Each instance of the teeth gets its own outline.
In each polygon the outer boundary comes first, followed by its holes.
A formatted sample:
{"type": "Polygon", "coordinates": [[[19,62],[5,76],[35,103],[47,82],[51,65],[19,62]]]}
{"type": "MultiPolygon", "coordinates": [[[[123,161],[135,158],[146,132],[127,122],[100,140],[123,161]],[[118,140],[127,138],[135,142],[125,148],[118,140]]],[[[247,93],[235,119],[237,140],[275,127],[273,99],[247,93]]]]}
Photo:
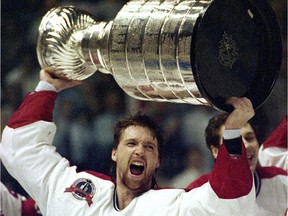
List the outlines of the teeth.
{"type": "Polygon", "coordinates": [[[138,166],[144,166],[144,164],[140,162],[134,162],[131,164],[138,166]]]}

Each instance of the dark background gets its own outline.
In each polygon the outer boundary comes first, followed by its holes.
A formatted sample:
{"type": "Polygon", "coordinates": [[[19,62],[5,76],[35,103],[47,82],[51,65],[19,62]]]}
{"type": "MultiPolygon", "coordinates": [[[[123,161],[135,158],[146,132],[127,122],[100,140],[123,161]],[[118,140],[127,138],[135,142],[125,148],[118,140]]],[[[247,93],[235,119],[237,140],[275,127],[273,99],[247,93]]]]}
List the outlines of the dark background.
{"type": "MultiPolygon", "coordinates": [[[[93,123],[89,121],[103,115],[110,109],[120,115],[129,113],[139,109],[151,115],[163,126],[167,134],[167,147],[165,151],[166,157],[163,161],[161,174],[163,178],[168,180],[185,168],[183,153],[191,146],[199,146],[203,151],[203,171],[209,171],[213,163],[209,151],[205,149],[204,130],[209,118],[219,112],[211,107],[207,107],[183,104],[159,103],[138,101],[125,95],[110,76],[97,73],[90,78],[81,87],[74,90],[69,90],[61,95],[59,100],[67,106],[61,106],[59,110],[67,115],[67,122],[79,123],[84,131],[86,126],[87,131],[91,130],[93,123]],[[116,96],[109,101],[119,102],[110,106],[108,98],[112,95],[116,96]],[[78,99],[85,99],[84,103],[78,99]]],[[[85,1],[35,0],[3,0],[1,4],[1,123],[1,132],[8,119],[19,105],[27,91],[33,91],[38,81],[39,66],[36,55],[37,29],[42,18],[47,11],[53,7],[63,5],[73,5],[92,13],[97,21],[108,21],[113,19],[126,1],[114,0],[85,1]]],[[[266,139],[287,112],[287,0],[270,0],[271,5],[275,12],[280,26],[283,42],[283,55],[280,73],[272,93],[263,105],[256,112],[254,119],[257,126],[257,134],[260,145],[266,139]]],[[[59,146],[59,152],[80,167],[94,169],[94,165],[89,165],[90,158],[78,161],[72,157],[71,143],[67,139],[72,137],[67,136],[61,131],[57,131],[59,137],[65,137],[66,141],[59,146]]],[[[7,187],[25,194],[25,192],[1,165],[1,179],[7,187]]],[[[100,171],[108,173],[109,166],[102,166],[100,171]]],[[[68,133],[73,129],[67,128],[68,133]]],[[[96,157],[94,154],[88,157],[96,157]]],[[[103,164],[109,163],[106,160],[103,164]]]]}

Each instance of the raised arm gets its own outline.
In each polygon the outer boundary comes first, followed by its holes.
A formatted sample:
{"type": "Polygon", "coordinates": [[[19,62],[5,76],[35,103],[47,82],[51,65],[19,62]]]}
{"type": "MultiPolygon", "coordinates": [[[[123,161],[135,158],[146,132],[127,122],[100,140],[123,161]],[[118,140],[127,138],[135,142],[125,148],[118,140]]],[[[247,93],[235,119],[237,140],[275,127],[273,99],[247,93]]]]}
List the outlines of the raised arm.
{"type": "Polygon", "coordinates": [[[219,152],[216,161],[215,166],[212,172],[209,180],[212,187],[217,195],[221,198],[235,198],[248,195],[251,191],[253,186],[253,178],[252,173],[249,167],[247,155],[246,150],[242,142],[241,133],[241,128],[255,115],[254,110],[252,104],[250,100],[246,98],[240,98],[232,97],[226,102],[231,105],[232,105],[234,109],[229,115],[226,120],[224,132],[223,137],[223,141],[224,145],[220,145],[219,152]],[[219,177],[220,179],[224,179],[227,181],[219,181],[219,177]]]}
{"type": "Polygon", "coordinates": [[[21,105],[9,120],[2,134],[2,142],[0,146],[0,153],[2,161],[4,165],[10,173],[39,205],[42,212],[45,212],[46,208],[45,204],[49,198],[48,193],[48,188],[57,185],[52,181],[56,180],[55,175],[58,176],[64,174],[64,170],[69,166],[69,162],[58,154],[52,143],[53,138],[56,131],[56,127],[53,122],[53,110],[58,91],[81,84],[79,81],[73,81],[62,78],[53,78],[51,69],[46,70],[41,70],[40,75],[41,80],[36,88],[36,92],[28,93],[21,105]]]}
{"type": "Polygon", "coordinates": [[[226,120],[225,124],[223,144],[219,146],[218,156],[217,157],[214,168],[210,174],[204,175],[190,184],[185,190],[198,194],[201,199],[201,205],[209,215],[251,215],[254,205],[256,196],[253,181],[253,176],[249,166],[246,150],[241,138],[241,129],[254,114],[254,109],[249,99],[245,98],[230,98],[227,103],[229,103],[234,108],[226,120]]]}

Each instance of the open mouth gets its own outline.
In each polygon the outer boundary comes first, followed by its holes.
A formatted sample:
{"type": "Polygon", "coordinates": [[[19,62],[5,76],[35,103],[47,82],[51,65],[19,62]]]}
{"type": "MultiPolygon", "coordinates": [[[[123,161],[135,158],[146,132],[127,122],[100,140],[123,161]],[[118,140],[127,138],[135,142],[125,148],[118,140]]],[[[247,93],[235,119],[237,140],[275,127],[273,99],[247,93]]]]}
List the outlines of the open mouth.
{"type": "Polygon", "coordinates": [[[143,164],[138,162],[135,162],[130,165],[130,170],[131,174],[136,175],[140,175],[142,174],[144,170],[144,166],[143,164]]]}

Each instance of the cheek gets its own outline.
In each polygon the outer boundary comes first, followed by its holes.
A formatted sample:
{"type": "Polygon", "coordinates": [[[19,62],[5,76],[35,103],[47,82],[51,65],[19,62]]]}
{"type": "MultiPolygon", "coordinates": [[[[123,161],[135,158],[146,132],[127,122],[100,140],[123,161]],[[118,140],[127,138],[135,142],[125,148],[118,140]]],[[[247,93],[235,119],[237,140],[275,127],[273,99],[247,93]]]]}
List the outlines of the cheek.
{"type": "Polygon", "coordinates": [[[160,165],[160,161],[158,157],[159,156],[152,155],[154,156],[152,156],[148,158],[147,157],[148,161],[150,161],[151,168],[154,169],[158,168],[160,165]]]}
{"type": "Polygon", "coordinates": [[[259,151],[259,147],[258,144],[256,145],[255,146],[255,153],[258,160],[259,151]]]}
{"type": "Polygon", "coordinates": [[[253,144],[252,145],[256,152],[258,152],[259,148],[259,146],[258,142],[253,142],[253,144]]]}

